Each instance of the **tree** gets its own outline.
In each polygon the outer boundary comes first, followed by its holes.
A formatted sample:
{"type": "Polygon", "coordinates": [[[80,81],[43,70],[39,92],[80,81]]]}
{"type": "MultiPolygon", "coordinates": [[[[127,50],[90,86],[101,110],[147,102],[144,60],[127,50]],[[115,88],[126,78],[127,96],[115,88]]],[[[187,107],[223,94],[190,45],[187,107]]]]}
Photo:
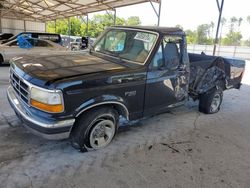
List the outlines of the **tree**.
{"type": "Polygon", "coordinates": [[[223,45],[234,45],[232,46],[240,45],[241,43],[242,35],[240,31],[240,27],[243,20],[243,18],[239,17],[241,18],[231,17],[230,19],[230,23],[229,32],[223,40],[223,42],[222,40],[223,45]],[[236,29],[237,26],[237,31],[236,29]]]}
{"type": "Polygon", "coordinates": [[[247,20],[250,25],[250,14],[248,17],[247,15],[247,20]]]}
{"type": "MultiPolygon", "coordinates": [[[[114,21],[111,17],[110,15],[106,14],[104,15],[99,14],[95,15],[89,23],[89,33],[88,33],[90,37],[96,37],[102,32],[103,32],[106,27],[114,25],[114,21]]],[[[125,19],[117,17],[116,20],[116,25],[125,25],[125,19]]]]}
{"type": "Polygon", "coordinates": [[[141,22],[138,16],[133,16],[129,17],[126,21],[126,25],[130,26],[134,26],[141,25],[141,22]]]}
{"type": "Polygon", "coordinates": [[[70,20],[70,29],[71,27],[70,32],[69,34],[75,36],[80,36],[81,34],[81,23],[80,19],[79,19],[76,17],[71,17],[70,20]]]}
{"type": "Polygon", "coordinates": [[[186,37],[187,39],[187,43],[190,44],[195,44],[197,40],[197,35],[196,31],[188,30],[185,31],[187,37],[186,37]]]}
{"type": "Polygon", "coordinates": [[[235,17],[231,17],[230,20],[230,24],[229,31],[231,32],[235,31],[235,26],[238,21],[238,19],[234,16],[235,17]]]}
{"type": "Polygon", "coordinates": [[[53,33],[57,33],[65,35],[69,34],[68,33],[68,21],[65,19],[61,19],[56,21],[56,25],[55,27],[55,22],[53,21],[47,23],[47,32],[53,33]]]}
{"type": "MultiPolygon", "coordinates": [[[[245,45],[248,46],[250,46],[250,36],[249,39],[245,41],[245,45]]],[[[250,15],[248,16],[247,17],[247,21],[250,25],[250,15]]]]}
{"type": "Polygon", "coordinates": [[[212,38],[214,31],[214,26],[215,26],[214,22],[211,22],[210,25],[210,31],[209,29],[210,38],[212,38]]]}
{"type": "Polygon", "coordinates": [[[224,46],[225,45],[231,45],[236,46],[241,44],[241,42],[242,36],[240,32],[230,32],[226,35],[226,39],[225,37],[222,42],[224,46]]]}
{"type": "Polygon", "coordinates": [[[243,18],[241,16],[238,20],[238,31],[240,31],[240,27],[243,20],[243,18]]]}
{"type": "MultiPolygon", "coordinates": [[[[55,27],[55,22],[53,21],[47,23],[47,32],[55,33],[55,32],[60,34],[67,35],[69,34],[75,36],[85,36],[87,35],[86,30],[87,25],[86,24],[83,20],[78,17],[71,17],[70,20],[70,33],[69,33],[68,26],[69,28],[68,19],[64,19],[58,20],[56,21],[56,25],[55,27]]],[[[100,33],[104,31],[105,27],[111,26],[114,25],[114,21],[112,15],[107,14],[103,15],[101,14],[97,14],[93,16],[93,18],[89,21],[88,32],[88,36],[93,37],[97,37],[100,33]]],[[[135,17],[130,17],[126,20],[123,18],[116,17],[116,25],[126,25],[124,24],[131,25],[137,25],[141,24],[139,17],[133,16],[135,17]]]]}
{"type": "Polygon", "coordinates": [[[200,44],[212,44],[212,40],[209,38],[209,34],[210,26],[209,24],[201,24],[203,25],[199,25],[197,28],[197,43],[200,44]]]}
{"type": "Polygon", "coordinates": [[[221,20],[220,24],[221,24],[220,36],[220,40],[219,45],[221,43],[222,37],[223,29],[227,21],[226,18],[222,17],[221,20]]]}

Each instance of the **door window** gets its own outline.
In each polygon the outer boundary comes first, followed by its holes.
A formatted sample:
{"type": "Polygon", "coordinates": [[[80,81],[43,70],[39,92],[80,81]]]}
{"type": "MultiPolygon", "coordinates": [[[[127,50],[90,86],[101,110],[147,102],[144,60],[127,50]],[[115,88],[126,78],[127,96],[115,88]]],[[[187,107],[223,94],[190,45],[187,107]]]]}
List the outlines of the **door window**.
{"type": "Polygon", "coordinates": [[[181,37],[167,36],[165,36],[163,40],[163,45],[164,47],[163,52],[165,65],[167,69],[173,70],[177,69],[181,61],[180,56],[181,58],[180,46],[181,40],[182,42],[181,37]]]}
{"type": "Polygon", "coordinates": [[[162,42],[152,60],[151,65],[150,63],[150,68],[155,70],[158,69],[159,69],[164,66],[164,62],[163,64],[164,60],[163,53],[162,48],[163,50],[163,45],[162,42]]]}
{"type": "Polygon", "coordinates": [[[18,46],[18,44],[17,40],[15,40],[8,45],[10,46],[18,46]]]}
{"type": "Polygon", "coordinates": [[[36,47],[51,47],[53,46],[46,41],[41,40],[37,40],[35,44],[36,47]]]}
{"type": "Polygon", "coordinates": [[[173,70],[177,69],[180,64],[181,60],[181,53],[180,48],[182,40],[181,37],[171,36],[165,36],[162,41],[150,65],[150,68],[153,69],[158,69],[163,68],[171,70],[173,70]]]}
{"type": "Polygon", "coordinates": [[[35,39],[33,38],[29,39],[26,40],[34,47],[52,47],[52,45],[47,42],[47,41],[35,39]]]}

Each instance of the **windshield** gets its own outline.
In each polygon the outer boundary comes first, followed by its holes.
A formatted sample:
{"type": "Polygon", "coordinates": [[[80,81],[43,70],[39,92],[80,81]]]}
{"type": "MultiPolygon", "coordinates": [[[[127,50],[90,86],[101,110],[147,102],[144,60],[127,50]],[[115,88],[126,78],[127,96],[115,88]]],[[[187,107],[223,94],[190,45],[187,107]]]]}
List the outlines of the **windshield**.
{"type": "Polygon", "coordinates": [[[105,33],[101,38],[95,45],[94,47],[94,51],[106,54],[124,59],[135,62],[143,64],[149,55],[155,43],[157,38],[156,34],[143,31],[132,30],[112,29],[105,33]]]}

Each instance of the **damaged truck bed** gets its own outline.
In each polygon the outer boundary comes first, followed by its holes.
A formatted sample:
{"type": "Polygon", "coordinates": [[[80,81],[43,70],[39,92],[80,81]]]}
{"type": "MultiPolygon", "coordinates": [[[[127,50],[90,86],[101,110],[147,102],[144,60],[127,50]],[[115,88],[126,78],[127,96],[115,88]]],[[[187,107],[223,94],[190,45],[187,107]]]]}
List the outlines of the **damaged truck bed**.
{"type": "Polygon", "coordinates": [[[217,56],[211,56],[203,54],[197,54],[189,53],[190,67],[189,93],[192,98],[197,99],[200,94],[207,92],[216,86],[220,86],[223,90],[233,88],[239,89],[241,85],[241,80],[244,74],[245,62],[244,60],[229,58],[225,58],[217,56]]]}

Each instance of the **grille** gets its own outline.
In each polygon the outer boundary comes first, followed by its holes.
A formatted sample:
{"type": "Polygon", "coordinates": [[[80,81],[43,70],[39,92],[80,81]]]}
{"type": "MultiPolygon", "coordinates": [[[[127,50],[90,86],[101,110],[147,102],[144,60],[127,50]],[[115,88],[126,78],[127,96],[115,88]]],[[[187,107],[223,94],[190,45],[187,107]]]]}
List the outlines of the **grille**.
{"type": "Polygon", "coordinates": [[[10,71],[10,82],[14,89],[16,93],[22,101],[26,103],[27,104],[29,104],[29,98],[30,94],[29,91],[29,87],[26,83],[25,84],[22,80],[11,68],[10,71]]]}

